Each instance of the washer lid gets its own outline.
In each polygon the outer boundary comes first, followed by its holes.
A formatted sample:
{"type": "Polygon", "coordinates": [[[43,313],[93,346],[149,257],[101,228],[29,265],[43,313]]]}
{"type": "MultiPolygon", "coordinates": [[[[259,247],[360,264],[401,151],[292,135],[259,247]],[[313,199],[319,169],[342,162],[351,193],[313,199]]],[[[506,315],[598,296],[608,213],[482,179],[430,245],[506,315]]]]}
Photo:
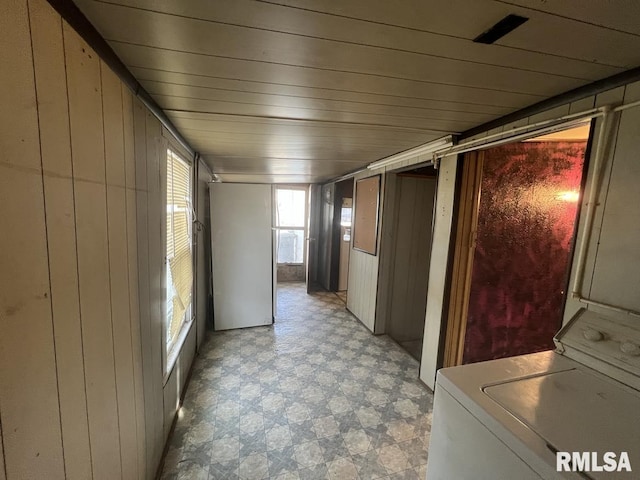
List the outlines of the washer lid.
{"type": "MultiPolygon", "coordinates": [[[[483,388],[485,394],[538,435],[553,449],[564,452],[597,452],[599,464],[603,464],[602,455],[606,452],[614,452],[617,459],[621,452],[627,452],[633,469],[640,470],[640,393],[615,382],[579,369],[539,375],[487,386],[483,388]]],[[[629,473],[614,474],[606,472],[588,474],[593,478],[632,478],[629,473]]]]}

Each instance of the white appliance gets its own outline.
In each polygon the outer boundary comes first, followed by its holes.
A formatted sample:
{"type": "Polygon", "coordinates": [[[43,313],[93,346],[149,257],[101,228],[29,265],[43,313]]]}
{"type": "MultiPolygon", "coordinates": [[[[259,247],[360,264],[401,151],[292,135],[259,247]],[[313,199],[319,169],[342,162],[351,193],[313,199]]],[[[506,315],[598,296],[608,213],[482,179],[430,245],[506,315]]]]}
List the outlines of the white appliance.
{"type": "Polygon", "coordinates": [[[613,318],[582,309],[554,338],[557,350],[443,369],[438,372],[426,480],[468,480],[611,479],[640,479],[640,322],[637,318],[625,317],[613,318]],[[596,452],[602,466],[604,452],[615,452],[617,461],[622,452],[628,452],[632,472],[556,472],[556,451],[563,452],[596,452]]]}
{"type": "Polygon", "coordinates": [[[267,325],[271,325],[273,321],[273,300],[272,191],[270,185],[257,184],[213,183],[210,189],[210,196],[214,317],[214,326],[216,330],[222,330],[267,325]]]}

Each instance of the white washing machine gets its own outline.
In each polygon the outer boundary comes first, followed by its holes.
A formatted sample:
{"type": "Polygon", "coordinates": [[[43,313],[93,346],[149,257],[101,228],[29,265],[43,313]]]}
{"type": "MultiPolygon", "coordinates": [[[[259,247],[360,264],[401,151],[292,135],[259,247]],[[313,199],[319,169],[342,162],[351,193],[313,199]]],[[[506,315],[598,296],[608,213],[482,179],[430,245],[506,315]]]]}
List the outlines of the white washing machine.
{"type": "Polygon", "coordinates": [[[613,318],[582,309],[555,337],[556,350],[439,370],[437,378],[427,473],[427,480],[459,480],[620,479],[640,479],[640,319],[629,317],[613,318]],[[556,452],[595,452],[598,466],[603,466],[605,452],[613,452],[619,462],[622,452],[627,452],[632,471],[609,472],[603,471],[562,472],[556,471],[556,452]]]}

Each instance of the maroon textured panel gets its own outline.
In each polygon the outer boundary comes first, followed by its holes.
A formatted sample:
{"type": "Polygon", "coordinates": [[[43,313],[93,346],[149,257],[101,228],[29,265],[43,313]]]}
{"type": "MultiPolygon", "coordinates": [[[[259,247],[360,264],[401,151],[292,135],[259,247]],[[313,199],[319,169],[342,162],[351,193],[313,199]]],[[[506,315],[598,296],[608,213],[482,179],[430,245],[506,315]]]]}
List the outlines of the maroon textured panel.
{"type": "Polygon", "coordinates": [[[468,363],[535,352],[553,348],[552,338],[561,325],[572,239],[574,234],[586,142],[523,142],[486,150],[482,176],[476,248],[473,263],[472,279],[463,363],[468,363]]]}

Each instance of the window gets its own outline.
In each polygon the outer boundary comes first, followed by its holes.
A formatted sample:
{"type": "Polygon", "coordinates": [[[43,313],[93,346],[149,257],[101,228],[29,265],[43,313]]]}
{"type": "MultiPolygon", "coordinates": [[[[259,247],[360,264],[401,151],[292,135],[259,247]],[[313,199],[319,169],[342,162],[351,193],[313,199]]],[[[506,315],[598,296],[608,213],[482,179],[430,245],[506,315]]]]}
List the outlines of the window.
{"type": "Polygon", "coordinates": [[[306,188],[276,188],[276,208],[277,264],[303,264],[305,256],[305,241],[306,207],[307,200],[306,193],[306,188]]]}
{"type": "Polygon", "coordinates": [[[171,352],[178,340],[182,327],[191,320],[192,307],[193,267],[192,236],[192,220],[193,216],[192,203],[191,166],[169,148],[167,154],[167,180],[166,235],[167,239],[166,264],[167,305],[166,328],[166,344],[167,352],[171,352]]]}

